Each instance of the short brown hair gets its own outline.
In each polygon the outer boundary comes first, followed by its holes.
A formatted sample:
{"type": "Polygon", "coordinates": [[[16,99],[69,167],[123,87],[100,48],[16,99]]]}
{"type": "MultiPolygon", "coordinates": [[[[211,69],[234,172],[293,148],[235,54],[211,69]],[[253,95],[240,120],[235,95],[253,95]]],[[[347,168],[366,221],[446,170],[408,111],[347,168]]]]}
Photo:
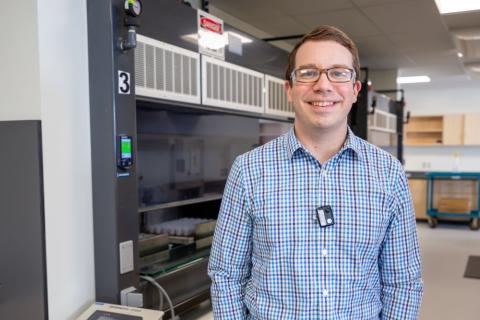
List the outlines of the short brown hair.
{"type": "Polygon", "coordinates": [[[296,54],[301,45],[308,41],[334,41],[338,43],[343,46],[351,52],[352,58],[353,67],[355,71],[355,80],[359,80],[360,70],[360,65],[359,60],[358,49],[355,44],[344,32],[337,28],[332,26],[324,25],[316,28],[306,35],[298,42],[290,53],[288,59],[288,64],[285,76],[285,79],[291,83],[291,74],[295,68],[295,62],[296,54]]]}

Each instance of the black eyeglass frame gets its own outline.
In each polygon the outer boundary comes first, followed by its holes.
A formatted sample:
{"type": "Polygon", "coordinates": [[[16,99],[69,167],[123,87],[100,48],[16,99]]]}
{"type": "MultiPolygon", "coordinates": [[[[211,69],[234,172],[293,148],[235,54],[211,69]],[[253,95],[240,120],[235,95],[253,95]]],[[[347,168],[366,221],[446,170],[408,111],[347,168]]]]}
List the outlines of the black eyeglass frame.
{"type": "Polygon", "coordinates": [[[292,71],[290,78],[293,83],[299,82],[300,83],[314,83],[318,81],[323,73],[325,73],[327,77],[328,80],[333,83],[346,83],[351,81],[355,78],[356,74],[355,70],[350,68],[342,67],[335,67],[320,69],[321,68],[312,67],[304,68],[306,67],[302,67],[292,71]],[[319,72],[318,77],[315,78],[315,80],[309,81],[302,81],[298,80],[295,73],[301,70],[316,70],[319,72]],[[330,70],[347,70],[349,71],[351,75],[349,80],[342,81],[332,80],[329,75],[330,70]]]}

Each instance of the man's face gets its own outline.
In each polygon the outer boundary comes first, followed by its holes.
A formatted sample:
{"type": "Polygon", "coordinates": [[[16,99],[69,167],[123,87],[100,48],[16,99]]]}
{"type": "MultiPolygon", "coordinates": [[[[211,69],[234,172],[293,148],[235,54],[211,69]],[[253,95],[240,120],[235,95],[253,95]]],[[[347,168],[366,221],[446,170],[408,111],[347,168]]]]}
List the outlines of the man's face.
{"type": "MultiPolygon", "coordinates": [[[[358,93],[361,87],[361,82],[353,80],[348,82],[338,83],[330,82],[324,72],[317,81],[313,83],[305,83],[295,82],[290,85],[287,81],[286,86],[287,94],[289,101],[293,103],[295,111],[295,125],[296,129],[312,132],[334,132],[337,130],[343,130],[347,125],[347,117],[352,105],[356,101],[358,93]]],[[[320,69],[325,69],[333,67],[341,67],[353,69],[352,60],[352,56],[348,49],[336,42],[332,41],[306,41],[297,51],[295,62],[295,69],[313,66],[320,69]]]]}

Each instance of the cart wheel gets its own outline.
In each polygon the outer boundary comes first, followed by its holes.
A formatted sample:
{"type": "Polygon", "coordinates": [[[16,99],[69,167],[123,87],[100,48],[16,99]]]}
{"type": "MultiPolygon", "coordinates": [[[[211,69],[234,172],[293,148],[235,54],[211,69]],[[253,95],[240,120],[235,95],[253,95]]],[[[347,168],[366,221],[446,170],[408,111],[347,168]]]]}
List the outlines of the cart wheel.
{"type": "Polygon", "coordinates": [[[478,230],[479,228],[479,218],[472,218],[470,221],[469,226],[471,230],[478,230]]]}
{"type": "Polygon", "coordinates": [[[438,219],[435,217],[429,217],[427,221],[428,221],[428,226],[429,224],[430,228],[436,228],[436,227],[438,223],[438,219]]]}

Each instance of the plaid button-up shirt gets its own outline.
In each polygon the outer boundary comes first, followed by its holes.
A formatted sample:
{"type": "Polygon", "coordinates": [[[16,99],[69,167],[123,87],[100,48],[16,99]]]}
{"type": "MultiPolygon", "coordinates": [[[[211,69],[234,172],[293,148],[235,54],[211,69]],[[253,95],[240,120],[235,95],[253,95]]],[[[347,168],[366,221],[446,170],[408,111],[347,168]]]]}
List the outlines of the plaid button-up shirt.
{"type": "Polygon", "coordinates": [[[322,165],[302,146],[291,129],[288,133],[264,145],[238,157],[232,166],[223,197],[209,263],[209,274],[212,280],[211,294],[215,319],[233,320],[238,319],[346,319],[350,320],[371,319],[417,319],[423,290],[416,224],[407,181],[401,164],[388,153],[357,137],[349,129],[345,143],[339,152],[322,165]],[[333,209],[334,225],[321,227],[316,216],[316,208],[327,205],[333,209]]]}

